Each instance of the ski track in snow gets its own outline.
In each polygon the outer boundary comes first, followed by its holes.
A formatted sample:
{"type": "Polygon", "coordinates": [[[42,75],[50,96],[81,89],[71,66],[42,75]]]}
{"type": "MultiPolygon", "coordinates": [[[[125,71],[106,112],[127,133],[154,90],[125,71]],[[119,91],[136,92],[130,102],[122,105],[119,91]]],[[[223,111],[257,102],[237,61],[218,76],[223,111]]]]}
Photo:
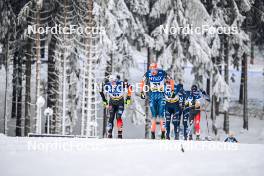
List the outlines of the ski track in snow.
{"type": "Polygon", "coordinates": [[[40,176],[55,175],[61,175],[66,176],[70,175],[87,176],[95,175],[106,176],[120,176],[139,175],[143,176],[168,175],[199,175],[203,176],[208,175],[237,175],[241,176],[245,175],[262,175],[262,169],[264,165],[264,145],[258,144],[231,144],[219,142],[199,141],[200,142],[188,141],[167,141],[155,140],[133,139],[125,139],[121,140],[115,139],[107,139],[51,138],[26,138],[6,137],[2,136],[0,139],[0,165],[1,175],[6,176],[21,176],[36,175],[40,176]],[[42,146],[49,145],[66,146],[66,150],[54,149],[44,150],[42,146]],[[231,151],[223,150],[225,147],[219,148],[203,149],[202,147],[214,145],[231,147],[231,151]],[[70,150],[69,146],[78,146],[86,146],[86,148],[74,148],[70,150]],[[39,147],[37,151],[32,147],[34,142],[39,147]],[[179,150],[182,143],[185,152],[179,150]],[[187,149],[191,144],[195,149],[187,149]],[[33,144],[30,149],[29,144],[33,144]]]}

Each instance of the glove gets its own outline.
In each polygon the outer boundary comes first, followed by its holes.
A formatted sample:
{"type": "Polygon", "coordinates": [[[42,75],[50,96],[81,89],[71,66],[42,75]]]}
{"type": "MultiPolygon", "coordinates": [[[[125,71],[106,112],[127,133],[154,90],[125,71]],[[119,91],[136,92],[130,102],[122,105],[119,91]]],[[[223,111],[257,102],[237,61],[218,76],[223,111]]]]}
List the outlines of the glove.
{"type": "Polygon", "coordinates": [[[108,102],[107,101],[103,101],[103,106],[106,107],[108,106],[108,102]]]}
{"type": "Polygon", "coordinates": [[[141,99],[145,99],[145,95],[142,91],[140,95],[141,99]]]}
{"type": "Polygon", "coordinates": [[[129,97],[127,97],[125,103],[126,105],[130,105],[131,103],[131,98],[129,97]]]}
{"type": "Polygon", "coordinates": [[[171,97],[171,98],[175,98],[176,96],[175,92],[173,90],[171,97]]]}

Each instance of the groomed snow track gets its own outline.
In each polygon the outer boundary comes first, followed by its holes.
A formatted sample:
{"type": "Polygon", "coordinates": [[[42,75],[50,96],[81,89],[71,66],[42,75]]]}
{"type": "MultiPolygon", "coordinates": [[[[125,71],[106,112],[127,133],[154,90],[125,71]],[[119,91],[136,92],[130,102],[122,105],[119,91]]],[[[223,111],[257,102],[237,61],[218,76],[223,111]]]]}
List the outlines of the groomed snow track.
{"type": "Polygon", "coordinates": [[[156,140],[134,139],[100,139],[78,138],[24,137],[10,137],[0,136],[0,167],[1,175],[8,176],[18,175],[23,176],[36,175],[40,176],[55,175],[60,175],[65,176],[72,175],[85,176],[90,175],[125,176],[136,175],[144,176],[179,175],[199,175],[203,176],[208,175],[223,175],[227,176],[236,175],[242,176],[253,175],[262,175],[262,171],[264,164],[264,145],[258,144],[233,144],[220,142],[204,141],[172,141],[156,140]],[[182,145],[184,152],[180,149],[182,145]]]}

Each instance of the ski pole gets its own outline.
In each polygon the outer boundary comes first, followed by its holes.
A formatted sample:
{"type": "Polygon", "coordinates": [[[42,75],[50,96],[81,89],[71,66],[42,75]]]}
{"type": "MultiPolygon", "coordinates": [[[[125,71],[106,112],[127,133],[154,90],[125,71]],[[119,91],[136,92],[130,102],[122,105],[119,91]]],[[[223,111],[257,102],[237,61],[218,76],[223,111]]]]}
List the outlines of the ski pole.
{"type": "Polygon", "coordinates": [[[128,109],[133,110],[144,116],[145,116],[147,115],[137,109],[135,107],[134,109],[130,108],[128,109]]]}
{"type": "Polygon", "coordinates": [[[206,109],[209,105],[209,102],[205,107],[204,109],[206,110],[204,111],[205,113],[207,125],[207,129],[208,137],[210,136],[209,125],[208,121],[208,117],[206,109]]]}
{"type": "Polygon", "coordinates": [[[189,137],[191,133],[194,126],[193,120],[191,120],[188,132],[187,136],[187,140],[189,140],[189,137]]]}
{"type": "Polygon", "coordinates": [[[207,124],[207,130],[208,136],[210,136],[209,127],[208,118],[206,110],[205,112],[207,124]]]}

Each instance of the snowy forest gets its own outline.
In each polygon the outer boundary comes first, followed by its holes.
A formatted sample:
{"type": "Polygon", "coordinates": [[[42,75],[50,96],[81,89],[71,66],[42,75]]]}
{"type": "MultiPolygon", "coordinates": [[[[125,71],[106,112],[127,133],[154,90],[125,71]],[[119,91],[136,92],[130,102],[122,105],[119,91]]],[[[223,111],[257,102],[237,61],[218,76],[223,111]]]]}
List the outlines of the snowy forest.
{"type": "MultiPolygon", "coordinates": [[[[210,95],[211,100],[207,109],[209,125],[208,130],[211,135],[227,134],[235,128],[244,129],[245,133],[249,130],[255,128],[254,123],[249,123],[250,119],[263,120],[264,110],[264,0],[258,0],[102,0],[0,0],[0,7],[0,98],[0,133],[12,136],[27,136],[31,133],[40,134],[75,135],[91,137],[103,137],[105,133],[105,120],[108,114],[102,104],[97,85],[106,81],[111,74],[119,75],[120,79],[135,83],[139,82],[146,71],[151,62],[156,62],[177,82],[183,83],[185,89],[190,89],[192,84],[196,84],[210,95]],[[205,25],[216,27],[236,27],[238,34],[212,34],[205,32],[201,34],[177,34],[162,32],[161,27],[186,27],[191,25],[195,27],[205,25]],[[27,34],[29,24],[39,27],[67,26],[74,25],[90,29],[94,27],[105,29],[104,33],[81,34],[45,33],[27,34]],[[235,121],[235,125],[231,125],[235,121]]],[[[125,129],[128,138],[148,138],[149,123],[150,113],[146,102],[140,99],[139,93],[135,92],[132,96],[132,104],[125,109],[125,129]]],[[[207,127],[201,127],[204,132],[207,127]]]]}

